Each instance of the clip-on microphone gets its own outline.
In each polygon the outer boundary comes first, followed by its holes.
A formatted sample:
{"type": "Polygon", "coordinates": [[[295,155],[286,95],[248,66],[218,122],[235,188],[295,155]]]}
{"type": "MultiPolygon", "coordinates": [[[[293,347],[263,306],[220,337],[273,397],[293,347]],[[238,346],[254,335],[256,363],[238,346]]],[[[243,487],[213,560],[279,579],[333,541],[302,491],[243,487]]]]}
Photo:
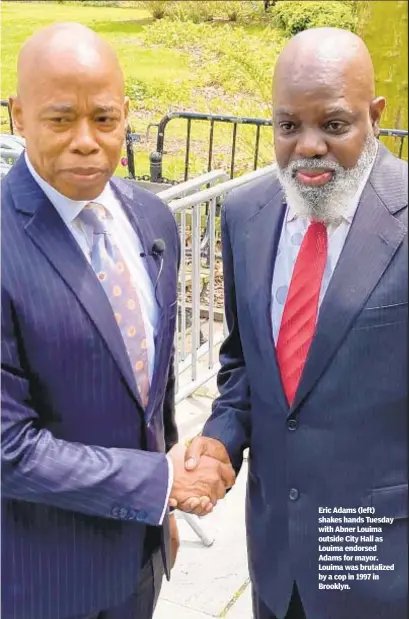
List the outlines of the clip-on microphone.
{"type": "Polygon", "coordinates": [[[159,269],[158,273],[154,287],[154,292],[156,301],[158,302],[157,295],[157,287],[159,280],[163,267],[163,255],[166,248],[166,244],[164,240],[160,238],[154,240],[151,249],[148,253],[144,252],[140,252],[140,257],[144,257],[151,256],[155,258],[159,258],[160,262],[159,263],[159,269]]]}

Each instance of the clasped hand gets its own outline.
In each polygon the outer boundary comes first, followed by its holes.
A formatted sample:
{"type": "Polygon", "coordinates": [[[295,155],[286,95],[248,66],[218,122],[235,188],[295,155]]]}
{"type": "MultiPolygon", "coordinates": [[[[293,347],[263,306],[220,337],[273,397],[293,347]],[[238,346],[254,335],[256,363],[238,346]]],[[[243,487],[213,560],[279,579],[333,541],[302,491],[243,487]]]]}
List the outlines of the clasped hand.
{"type": "Polygon", "coordinates": [[[167,454],[172,459],[173,467],[173,486],[171,491],[169,505],[183,511],[202,516],[211,512],[218,500],[224,498],[226,491],[234,485],[236,476],[225,447],[218,440],[201,437],[196,437],[188,448],[181,444],[176,444],[167,454]]]}

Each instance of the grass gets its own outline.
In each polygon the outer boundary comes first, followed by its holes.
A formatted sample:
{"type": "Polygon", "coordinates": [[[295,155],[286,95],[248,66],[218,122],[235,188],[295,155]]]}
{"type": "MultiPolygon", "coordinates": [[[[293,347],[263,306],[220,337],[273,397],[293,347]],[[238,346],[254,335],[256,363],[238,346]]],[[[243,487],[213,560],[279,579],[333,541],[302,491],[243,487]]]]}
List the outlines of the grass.
{"type": "MultiPolygon", "coordinates": [[[[131,127],[141,137],[135,148],[136,175],[149,174],[149,154],[156,149],[156,128],[152,127],[146,140],[147,125],[159,122],[166,112],[186,110],[199,112],[268,118],[270,114],[270,85],[274,62],[286,39],[283,34],[264,22],[245,24],[227,24],[222,22],[201,24],[162,20],[154,22],[147,11],[124,4],[119,7],[85,7],[76,2],[65,4],[37,3],[21,3],[2,1],[1,5],[2,29],[1,52],[2,56],[1,95],[5,99],[16,90],[16,62],[19,49],[33,32],[50,23],[61,21],[78,21],[92,28],[108,41],[118,53],[125,77],[127,93],[131,100],[131,127]]],[[[408,78],[390,79],[392,67],[395,72],[404,65],[383,56],[375,59],[376,74],[382,77],[378,92],[387,85],[388,99],[392,104],[383,126],[406,126],[407,102],[402,94],[408,78]],[[401,83],[400,94],[395,91],[401,83]],[[387,79],[382,75],[387,70],[387,79]]],[[[186,121],[172,120],[166,130],[163,175],[168,178],[182,180],[184,170],[186,121]]],[[[192,144],[190,158],[190,177],[207,171],[209,122],[192,123],[192,144]]],[[[231,125],[215,125],[213,168],[230,169],[232,133],[231,125]]],[[[252,169],[255,128],[239,126],[237,138],[236,170],[240,174],[252,169]]],[[[270,164],[273,157],[271,128],[265,127],[261,131],[259,166],[270,164]]],[[[393,23],[386,30],[398,43],[389,38],[387,53],[400,53],[404,46],[394,32],[399,31],[401,20],[396,21],[396,14],[393,23]]],[[[1,116],[1,131],[7,131],[7,114],[3,108],[1,116]]],[[[389,140],[388,146],[396,151],[397,141],[389,140]]],[[[127,169],[119,166],[118,173],[124,175],[127,169]]],[[[369,3],[377,6],[385,3],[369,3]]]]}
{"type": "MultiPolygon", "coordinates": [[[[205,24],[197,41],[197,32],[190,32],[194,24],[178,24],[154,23],[148,12],[140,8],[114,7],[83,7],[75,3],[63,5],[31,2],[22,4],[3,1],[1,5],[2,29],[2,44],[1,99],[8,98],[16,89],[16,62],[19,49],[27,38],[40,28],[57,21],[78,21],[92,28],[113,45],[119,56],[124,72],[128,94],[131,99],[131,123],[133,130],[141,136],[141,141],[135,145],[136,170],[138,175],[149,174],[149,153],[156,149],[156,130],[150,129],[150,140],[145,139],[148,123],[159,121],[167,111],[190,110],[202,112],[269,117],[269,105],[258,93],[259,75],[253,75],[254,85],[243,92],[239,84],[251,84],[250,76],[238,79],[242,64],[239,51],[230,49],[239,46],[244,33],[255,51],[254,66],[263,56],[271,63],[268,50],[263,50],[262,34],[265,26],[256,24],[238,27],[221,24],[205,24]],[[177,31],[170,45],[167,40],[168,29],[177,31]],[[160,28],[165,29],[165,37],[160,38],[160,28]],[[189,42],[194,33],[195,44],[189,42]]],[[[164,165],[163,173],[165,177],[179,179],[183,176],[185,147],[186,122],[173,120],[169,125],[166,134],[164,165]]],[[[207,170],[207,143],[209,131],[208,123],[192,124],[192,150],[190,160],[191,176],[207,170]]],[[[255,131],[252,127],[239,127],[236,163],[241,172],[251,168],[255,131]]],[[[215,132],[215,151],[213,167],[229,168],[230,162],[231,126],[219,126],[215,132]]],[[[262,130],[260,163],[271,163],[271,132],[262,130]]],[[[7,131],[7,116],[3,108],[1,117],[2,131],[7,131]]],[[[261,80],[270,81],[271,68],[261,80]]],[[[126,168],[119,168],[118,173],[125,174],[126,168]]]]}

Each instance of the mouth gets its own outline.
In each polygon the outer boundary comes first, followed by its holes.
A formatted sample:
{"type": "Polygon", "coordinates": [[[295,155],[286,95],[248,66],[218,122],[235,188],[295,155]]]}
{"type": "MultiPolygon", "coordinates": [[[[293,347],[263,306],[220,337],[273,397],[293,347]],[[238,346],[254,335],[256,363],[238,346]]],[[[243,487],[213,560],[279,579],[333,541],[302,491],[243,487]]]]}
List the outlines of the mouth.
{"type": "Polygon", "coordinates": [[[74,168],[66,169],[64,172],[78,183],[85,184],[91,183],[100,178],[104,175],[104,171],[102,169],[94,167],[76,167],[74,168]]]}
{"type": "Polygon", "coordinates": [[[327,169],[298,169],[295,174],[295,178],[302,184],[307,186],[316,187],[322,186],[326,184],[331,181],[334,175],[334,171],[327,169]]]}

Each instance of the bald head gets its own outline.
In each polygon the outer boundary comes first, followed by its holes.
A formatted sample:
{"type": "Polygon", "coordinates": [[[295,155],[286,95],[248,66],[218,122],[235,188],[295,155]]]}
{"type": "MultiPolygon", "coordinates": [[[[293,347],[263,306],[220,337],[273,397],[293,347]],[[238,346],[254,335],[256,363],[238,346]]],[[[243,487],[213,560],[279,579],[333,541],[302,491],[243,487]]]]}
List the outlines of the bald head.
{"type": "Polygon", "coordinates": [[[37,89],[44,76],[57,72],[61,75],[78,72],[82,73],[109,72],[119,87],[123,88],[123,77],[117,56],[111,46],[92,30],[78,23],[55,23],[38,31],[26,41],[20,51],[17,64],[18,86],[18,96],[23,97],[30,96],[33,89],[37,89]]]}
{"type": "Polygon", "coordinates": [[[369,103],[374,97],[374,71],[371,57],[365,44],[358,36],[349,31],[335,28],[318,28],[306,30],[293,37],[285,47],[278,58],[274,75],[274,93],[281,82],[290,78],[292,82],[302,88],[312,83],[325,84],[334,82],[338,84],[342,83],[344,89],[353,84],[353,88],[357,88],[369,103]]]}
{"type": "Polygon", "coordinates": [[[18,95],[11,99],[13,120],[20,134],[25,138],[27,155],[39,175],[62,194],[74,200],[88,200],[97,198],[114,172],[119,161],[123,145],[128,106],[124,93],[123,75],[116,55],[112,48],[92,30],[75,23],[59,23],[47,27],[35,33],[22,47],[18,60],[18,95]]]}

